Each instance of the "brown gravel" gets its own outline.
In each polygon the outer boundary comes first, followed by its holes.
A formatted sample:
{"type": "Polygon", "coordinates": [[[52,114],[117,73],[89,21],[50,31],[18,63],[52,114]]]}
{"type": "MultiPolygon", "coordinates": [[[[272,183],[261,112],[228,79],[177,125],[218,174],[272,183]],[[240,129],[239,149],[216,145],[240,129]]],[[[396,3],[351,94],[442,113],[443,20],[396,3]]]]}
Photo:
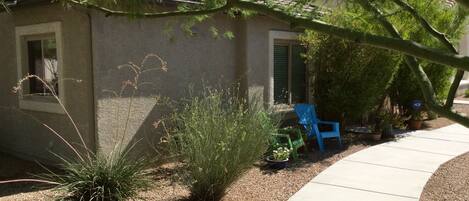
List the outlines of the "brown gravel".
{"type": "MultiPolygon", "coordinates": [[[[290,197],[315,176],[325,169],[344,157],[373,145],[353,135],[346,135],[344,149],[340,150],[334,150],[335,141],[328,145],[328,150],[324,155],[317,152],[308,152],[303,159],[291,164],[287,169],[274,172],[263,167],[263,162],[259,162],[237,181],[229,190],[223,201],[230,201],[246,200],[259,201],[267,201],[286,200],[290,197]]],[[[469,154],[464,158],[458,157],[455,161],[453,165],[447,165],[454,161],[451,161],[440,169],[428,183],[421,200],[469,200],[468,194],[469,162],[469,154]],[[462,199],[453,199],[453,196],[446,199],[439,199],[451,195],[450,191],[455,194],[466,192],[466,196],[458,197],[462,199]],[[448,171],[455,166],[458,173],[450,175],[446,177],[447,173],[442,171],[448,171]],[[444,179],[459,184],[450,183],[444,179]],[[440,188],[443,184],[444,188],[440,188]],[[444,180],[449,183],[444,183],[444,180]]],[[[145,192],[140,193],[139,197],[143,200],[156,200],[169,201],[182,200],[188,196],[189,192],[187,188],[178,182],[174,182],[171,178],[175,171],[174,165],[166,165],[155,168],[155,187],[145,192]]],[[[0,185],[0,201],[21,200],[19,201],[34,200],[52,200],[53,192],[50,190],[39,190],[34,186],[30,184],[23,184],[19,185],[0,185]]],[[[34,163],[26,162],[15,158],[0,154],[0,164],[9,164],[8,166],[4,165],[0,165],[0,181],[9,178],[24,178],[24,172],[36,171],[38,168],[34,163]]],[[[452,124],[452,122],[444,118],[439,118],[435,120],[427,121],[424,123],[426,129],[434,129],[452,124]]],[[[460,112],[469,113],[469,107],[457,105],[454,107],[460,112]]]]}
{"type": "MultiPolygon", "coordinates": [[[[55,194],[46,188],[48,187],[32,184],[34,183],[16,183],[14,184],[0,184],[0,201],[8,201],[12,200],[19,201],[44,200],[51,200],[51,195],[55,194]]],[[[44,169],[36,163],[27,161],[1,153],[0,154],[0,181],[4,181],[14,179],[23,179],[32,178],[31,174],[37,174],[42,173],[44,169]]]]}
{"type": "MultiPolygon", "coordinates": [[[[265,165],[261,162],[257,164],[238,180],[229,190],[223,201],[241,201],[239,200],[265,201],[286,200],[295,193],[315,176],[328,167],[342,158],[370,146],[367,143],[348,146],[345,150],[339,151],[329,151],[323,155],[316,152],[309,154],[304,158],[292,164],[286,169],[278,171],[273,171],[263,166],[265,165]]],[[[167,178],[161,177],[159,181],[161,185],[149,191],[141,193],[142,197],[148,200],[162,200],[169,201],[180,200],[188,197],[189,191],[179,183],[171,183],[171,179],[167,178]]],[[[173,172],[170,168],[165,167],[162,172],[167,172],[167,176],[172,175],[168,172],[173,172]]]]}
{"type": "MultiPolygon", "coordinates": [[[[330,142],[326,145],[328,149],[327,153],[321,154],[318,152],[309,152],[301,159],[296,162],[290,164],[287,169],[278,171],[273,171],[265,167],[263,162],[259,162],[244,175],[231,187],[223,200],[228,201],[250,200],[265,201],[286,200],[290,197],[315,176],[334,163],[342,158],[372,145],[365,141],[355,139],[354,136],[346,136],[344,148],[340,150],[334,149],[336,142],[330,142]],[[346,143],[351,141],[355,144],[346,143]]],[[[139,198],[142,200],[156,200],[169,201],[182,200],[189,195],[188,189],[179,182],[174,182],[173,176],[175,171],[176,166],[168,164],[155,168],[155,186],[151,189],[145,192],[140,193],[139,198]]],[[[19,201],[34,200],[52,200],[54,195],[51,190],[39,190],[31,184],[0,185],[0,201],[21,200],[19,201]]],[[[24,178],[24,172],[38,171],[39,167],[35,166],[34,163],[28,162],[12,157],[0,155],[0,164],[11,164],[11,166],[2,166],[0,170],[4,175],[8,175],[9,178],[24,178]],[[14,167],[25,167],[19,169],[14,167]]],[[[0,181],[6,179],[0,177],[0,181]]]]}
{"type": "MultiPolygon", "coordinates": [[[[466,153],[449,161],[444,164],[435,172],[427,183],[421,195],[420,201],[469,201],[469,153],[466,153]]],[[[430,127],[434,127],[436,128],[451,124],[449,120],[444,118],[440,118],[432,121],[430,127]]],[[[465,105],[455,105],[455,109],[459,112],[466,114],[469,114],[469,106],[465,105]]],[[[469,100],[469,98],[457,97],[461,100],[469,100]]]]}
{"type": "Polygon", "coordinates": [[[469,153],[466,153],[449,161],[441,166],[433,175],[427,183],[421,196],[420,201],[469,201],[469,153]]]}

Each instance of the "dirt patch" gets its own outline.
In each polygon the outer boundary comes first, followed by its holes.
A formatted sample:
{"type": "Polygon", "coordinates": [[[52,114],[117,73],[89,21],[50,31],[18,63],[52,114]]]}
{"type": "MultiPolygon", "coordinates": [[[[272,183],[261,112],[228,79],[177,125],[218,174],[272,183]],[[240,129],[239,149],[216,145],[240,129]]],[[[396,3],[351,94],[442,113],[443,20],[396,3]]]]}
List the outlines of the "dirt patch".
{"type": "Polygon", "coordinates": [[[420,201],[465,201],[469,200],[469,153],[466,153],[449,161],[441,166],[433,175],[427,183],[421,196],[420,201]]]}

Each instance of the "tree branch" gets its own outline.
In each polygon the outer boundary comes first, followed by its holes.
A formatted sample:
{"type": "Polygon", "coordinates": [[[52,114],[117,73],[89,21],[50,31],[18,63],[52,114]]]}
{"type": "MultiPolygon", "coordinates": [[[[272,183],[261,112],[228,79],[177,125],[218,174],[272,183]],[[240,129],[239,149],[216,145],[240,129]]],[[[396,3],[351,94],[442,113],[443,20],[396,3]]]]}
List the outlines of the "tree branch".
{"type": "Polygon", "coordinates": [[[241,1],[234,3],[234,7],[256,11],[291,23],[293,28],[302,28],[309,29],[326,34],[335,36],[343,39],[362,44],[373,46],[378,48],[391,50],[406,54],[437,63],[454,67],[464,70],[469,70],[469,57],[458,55],[437,50],[412,41],[375,35],[352,30],[331,25],[324,22],[312,19],[308,19],[290,15],[279,9],[275,9],[268,7],[268,6],[247,1],[241,1]]]}
{"type": "Polygon", "coordinates": [[[440,32],[435,28],[423,17],[418,13],[416,9],[406,2],[402,0],[393,0],[395,4],[399,5],[402,8],[412,15],[421,25],[428,32],[435,38],[440,41],[443,45],[445,45],[448,50],[455,54],[458,54],[458,52],[454,46],[446,36],[444,33],[440,32]]]}
{"type": "MultiPolygon", "coordinates": [[[[416,77],[422,92],[427,105],[430,109],[443,116],[467,127],[469,127],[469,118],[464,117],[447,109],[446,109],[438,104],[431,82],[415,58],[410,56],[406,56],[405,58],[407,66],[408,66],[416,77]]],[[[398,31],[383,15],[381,11],[367,0],[358,0],[358,2],[364,9],[369,11],[373,13],[377,19],[381,24],[393,37],[402,39],[402,37],[398,31]]]]}
{"type": "Polygon", "coordinates": [[[95,9],[103,12],[108,16],[134,16],[146,18],[157,18],[177,16],[206,15],[234,8],[240,8],[255,11],[278,18],[291,23],[293,27],[310,29],[347,40],[376,47],[395,51],[410,55],[437,63],[450,66],[464,70],[469,70],[469,57],[457,55],[452,53],[445,53],[412,41],[387,37],[361,32],[335,26],[316,20],[288,14],[284,11],[270,7],[266,5],[244,0],[227,0],[226,5],[217,8],[186,11],[178,11],[151,13],[134,13],[123,11],[119,11],[106,8],[93,4],[81,2],[76,0],[65,0],[71,3],[77,5],[95,9]]]}
{"type": "MultiPolygon", "coordinates": [[[[441,42],[448,50],[455,54],[459,54],[454,46],[446,36],[445,34],[440,32],[435,28],[423,17],[418,13],[416,9],[409,4],[403,0],[393,0],[395,4],[399,5],[402,8],[413,16],[421,25],[428,32],[435,38],[441,42]]],[[[446,102],[444,107],[448,109],[452,108],[457,91],[464,74],[463,70],[459,69],[456,74],[454,78],[447,96],[446,102]]]]}
{"type": "Polygon", "coordinates": [[[90,3],[77,1],[78,0],[65,0],[75,5],[76,5],[94,9],[103,12],[107,16],[134,16],[148,18],[161,18],[165,17],[184,16],[192,16],[212,14],[221,11],[228,10],[233,7],[233,3],[239,0],[227,0],[226,4],[220,7],[216,8],[196,10],[184,11],[157,12],[153,13],[133,13],[124,11],[114,10],[90,3]]]}

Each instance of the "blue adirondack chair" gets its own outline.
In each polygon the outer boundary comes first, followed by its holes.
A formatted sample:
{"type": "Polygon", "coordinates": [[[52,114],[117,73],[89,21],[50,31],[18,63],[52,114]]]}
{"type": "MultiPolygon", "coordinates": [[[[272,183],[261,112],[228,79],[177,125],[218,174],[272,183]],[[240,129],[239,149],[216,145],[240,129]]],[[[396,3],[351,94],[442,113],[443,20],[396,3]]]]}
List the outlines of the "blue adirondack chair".
{"type": "Polygon", "coordinates": [[[322,121],[318,119],[316,115],[315,106],[311,104],[296,104],[294,109],[299,119],[299,124],[303,125],[307,132],[308,140],[312,138],[315,134],[321,152],[324,152],[325,149],[323,140],[326,138],[337,138],[340,146],[342,146],[340,135],[339,123],[337,122],[322,121]],[[320,131],[318,126],[319,124],[332,125],[332,131],[320,131]]]}

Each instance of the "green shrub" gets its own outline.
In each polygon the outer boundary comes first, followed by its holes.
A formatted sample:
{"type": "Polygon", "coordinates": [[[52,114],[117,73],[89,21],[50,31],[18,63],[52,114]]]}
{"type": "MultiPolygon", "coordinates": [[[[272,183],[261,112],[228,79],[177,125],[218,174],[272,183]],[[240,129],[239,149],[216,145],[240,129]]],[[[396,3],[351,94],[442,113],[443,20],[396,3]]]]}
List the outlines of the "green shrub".
{"type": "MultiPolygon", "coordinates": [[[[368,110],[378,95],[382,95],[383,91],[388,85],[382,83],[388,83],[391,78],[393,81],[387,92],[390,96],[393,103],[401,107],[402,111],[406,111],[411,100],[422,99],[422,93],[413,75],[403,61],[396,62],[390,51],[379,50],[368,47],[362,47],[353,43],[345,43],[335,38],[336,42],[321,41],[325,36],[316,37],[313,32],[307,32],[306,37],[306,43],[311,48],[307,55],[313,62],[313,70],[319,71],[312,83],[315,98],[320,105],[318,109],[326,107],[326,112],[335,111],[353,112],[358,115],[368,110]],[[347,106],[346,101],[350,104],[361,105],[362,107],[347,106]],[[394,78],[392,75],[395,69],[399,69],[394,78]],[[375,79],[383,75],[383,80],[375,79]],[[337,100],[337,98],[343,98],[344,102],[337,100]],[[383,72],[374,72],[384,68],[383,72]],[[360,76],[364,76],[362,82],[360,76]],[[361,100],[369,97],[369,100],[361,100]],[[370,61],[375,62],[372,66],[370,61]]],[[[452,7],[445,6],[442,1],[438,0],[423,1],[419,0],[408,0],[410,4],[438,30],[444,33],[451,40],[455,41],[459,39],[466,22],[467,11],[460,9],[456,6],[452,7]]],[[[443,49],[447,52],[447,48],[421,27],[418,22],[407,12],[399,12],[402,8],[389,1],[374,1],[377,7],[381,8],[387,18],[398,30],[404,39],[412,40],[436,49],[443,49]]],[[[345,1],[330,14],[325,16],[323,20],[335,24],[359,31],[382,35],[389,35],[372,13],[366,11],[354,1],[345,1]]],[[[453,68],[421,61],[421,65],[432,83],[438,99],[442,100],[446,97],[450,84],[453,68]]]]}
{"type": "Polygon", "coordinates": [[[261,158],[268,148],[268,143],[271,135],[276,129],[276,123],[263,108],[262,104],[248,103],[226,91],[206,90],[205,95],[198,97],[194,97],[174,116],[178,128],[169,137],[171,152],[178,155],[186,167],[182,169],[184,178],[191,191],[191,200],[219,200],[224,196],[226,189],[256,162],[261,158]]]}
{"type": "Polygon", "coordinates": [[[63,172],[59,174],[52,173],[47,175],[42,176],[43,179],[60,184],[55,189],[68,193],[64,196],[64,200],[108,201],[112,201],[127,200],[136,197],[138,192],[145,189],[150,186],[151,179],[143,172],[148,166],[145,159],[129,159],[124,155],[119,155],[107,157],[102,156],[92,156],[91,161],[81,162],[68,162],[64,160],[65,164],[62,165],[63,172]]]}
{"type": "MultiPolygon", "coordinates": [[[[409,0],[409,3],[424,17],[428,20],[430,24],[443,33],[451,40],[458,41],[462,33],[466,23],[465,16],[467,11],[460,10],[457,6],[450,8],[446,6],[442,5],[442,1],[436,0],[425,1],[415,0],[409,0]]],[[[392,102],[401,107],[402,111],[409,111],[409,106],[411,101],[416,99],[423,100],[423,96],[420,88],[416,83],[415,77],[408,67],[402,62],[399,72],[395,78],[390,91],[392,102]]],[[[402,35],[406,38],[437,49],[448,51],[446,47],[420,27],[415,25],[419,23],[406,12],[402,12],[395,15],[390,16],[390,20],[397,24],[402,35]]],[[[420,64],[430,80],[435,91],[438,100],[443,101],[445,100],[449,90],[454,72],[454,68],[449,67],[442,65],[421,61],[420,64]]]]}
{"type": "Polygon", "coordinates": [[[399,56],[388,51],[381,50],[344,41],[334,37],[308,32],[304,35],[303,40],[308,46],[308,57],[312,63],[310,71],[314,78],[311,83],[311,86],[314,90],[312,94],[321,114],[333,114],[337,116],[344,114],[346,119],[356,119],[371,111],[379,104],[392,80],[393,76],[397,70],[397,65],[400,60],[399,56]]]}

